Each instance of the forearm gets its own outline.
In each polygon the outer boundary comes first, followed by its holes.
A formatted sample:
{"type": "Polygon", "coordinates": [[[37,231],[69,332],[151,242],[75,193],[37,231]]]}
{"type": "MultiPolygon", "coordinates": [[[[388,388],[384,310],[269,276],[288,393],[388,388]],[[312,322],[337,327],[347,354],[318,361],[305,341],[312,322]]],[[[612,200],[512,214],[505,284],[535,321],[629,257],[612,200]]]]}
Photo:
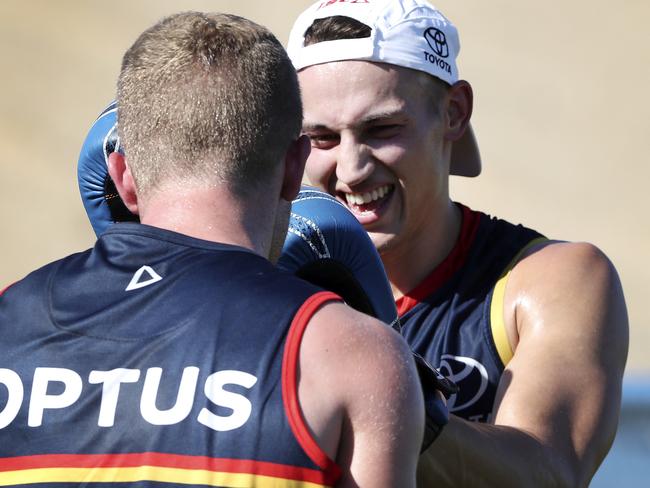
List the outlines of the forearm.
{"type": "Polygon", "coordinates": [[[418,486],[422,488],[431,487],[515,487],[528,486],[533,487],[576,486],[569,461],[545,447],[531,435],[511,427],[499,426],[469,422],[452,415],[449,423],[444,429],[440,436],[426,452],[421,455],[418,470],[418,486]]]}

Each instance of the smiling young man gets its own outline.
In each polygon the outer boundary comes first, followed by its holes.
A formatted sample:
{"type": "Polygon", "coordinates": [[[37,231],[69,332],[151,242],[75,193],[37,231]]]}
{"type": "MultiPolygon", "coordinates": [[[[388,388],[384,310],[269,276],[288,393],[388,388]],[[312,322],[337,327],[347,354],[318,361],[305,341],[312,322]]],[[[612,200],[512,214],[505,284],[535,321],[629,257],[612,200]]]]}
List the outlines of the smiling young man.
{"type": "Polygon", "coordinates": [[[473,100],[471,85],[460,79],[455,62],[460,43],[455,27],[434,7],[422,0],[317,1],[295,21],[287,48],[299,75],[304,107],[303,131],[313,142],[305,173],[309,183],[321,187],[346,204],[369,233],[385,265],[401,315],[404,335],[412,348],[459,383],[460,392],[448,402],[452,417],[436,442],[420,458],[420,483],[457,486],[586,486],[611,445],[616,429],[628,339],[627,312],[618,275],[610,262],[593,244],[550,241],[533,230],[485,215],[449,199],[449,175],[478,176],[482,166],[470,123],[473,100]]]}

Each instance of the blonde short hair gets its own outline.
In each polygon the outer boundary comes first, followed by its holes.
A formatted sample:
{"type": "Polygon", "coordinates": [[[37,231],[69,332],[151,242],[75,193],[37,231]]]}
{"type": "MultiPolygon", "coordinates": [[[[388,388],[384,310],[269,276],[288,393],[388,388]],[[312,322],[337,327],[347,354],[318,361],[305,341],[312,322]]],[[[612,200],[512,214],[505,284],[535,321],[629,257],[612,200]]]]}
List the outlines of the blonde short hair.
{"type": "Polygon", "coordinates": [[[228,183],[236,193],[251,190],[268,177],[282,160],[290,142],[299,136],[302,119],[302,109],[295,71],[283,47],[270,31],[244,18],[228,14],[188,12],[167,17],[141,34],[124,56],[118,82],[118,130],[139,194],[147,193],[166,180],[192,181],[199,183],[228,183]]]}

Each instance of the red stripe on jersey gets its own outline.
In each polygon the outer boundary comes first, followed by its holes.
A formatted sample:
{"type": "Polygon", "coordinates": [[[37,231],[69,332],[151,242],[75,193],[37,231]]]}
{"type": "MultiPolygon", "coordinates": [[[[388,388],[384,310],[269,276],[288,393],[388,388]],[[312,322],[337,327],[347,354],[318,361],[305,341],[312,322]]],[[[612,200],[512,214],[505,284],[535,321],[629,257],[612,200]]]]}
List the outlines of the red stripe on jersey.
{"type": "Polygon", "coordinates": [[[0,292],[0,296],[2,296],[9,288],[15,284],[16,283],[13,283],[7,286],[3,289],[0,292]]]}
{"type": "Polygon", "coordinates": [[[453,274],[465,264],[470,249],[474,241],[482,213],[472,210],[461,204],[457,204],[461,207],[462,213],[462,224],[459,237],[454,247],[447,257],[422,281],[412,290],[396,301],[399,316],[403,315],[436,290],[449,279],[453,276],[453,274]]]}
{"type": "Polygon", "coordinates": [[[260,461],[180,455],[151,452],[143,453],[103,454],[56,454],[25,456],[6,458],[0,458],[0,472],[48,468],[96,468],[152,466],[170,468],[206,470],[216,472],[240,473],[262,475],[280,478],[322,483],[324,475],[316,470],[260,461]]]}
{"type": "Polygon", "coordinates": [[[297,371],[301,341],[306,327],[316,311],[326,302],[335,300],[342,301],[339,296],[330,292],[319,292],[307,299],[295,315],[288,333],[283,357],[282,372],[282,389],[284,406],[288,421],[294,435],[300,445],[313,462],[323,470],[326,484],[333,485],[342,473],[339,466],[325,454],[311,434],[304,418],[299,404],[297,382],[297,371]]]}

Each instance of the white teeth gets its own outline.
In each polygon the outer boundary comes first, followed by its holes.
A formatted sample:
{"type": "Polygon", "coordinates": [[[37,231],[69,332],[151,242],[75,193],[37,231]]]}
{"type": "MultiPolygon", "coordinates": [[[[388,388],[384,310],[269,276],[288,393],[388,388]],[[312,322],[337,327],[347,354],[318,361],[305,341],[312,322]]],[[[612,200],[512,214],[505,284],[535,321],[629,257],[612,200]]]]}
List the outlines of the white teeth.
{"type": "Polygon", "coordinates": [[[358,205],[367,204],[378,199],[382,198],[389,193],[390,187],[389,185],[385,185],[376,189],[375,189],[370,192],[360,193],[346,193],[345,196],[346,200],[349,205],[358,205]]]}

